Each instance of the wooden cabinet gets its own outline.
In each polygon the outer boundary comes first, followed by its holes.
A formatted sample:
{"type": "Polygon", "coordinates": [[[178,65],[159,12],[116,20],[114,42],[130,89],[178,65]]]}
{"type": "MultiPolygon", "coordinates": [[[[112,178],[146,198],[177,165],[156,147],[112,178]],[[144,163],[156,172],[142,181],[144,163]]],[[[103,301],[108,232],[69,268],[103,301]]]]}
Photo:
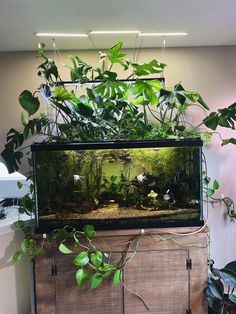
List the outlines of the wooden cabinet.
{"type": "MultiPolygon", "coordinates": [[[[37,314],[144,314],[148,313],[163,314],[202,314],[207,313],[207,309],[204,291],[207,279],[207,230],[198,231],[196,227],[190,228],[158,229],[145,230],[145,235],[140,238],[135,257],[125,266],[123,280],[125,285],[113,286],[111,280],[107,280],[98,289],[90,290],[88,286],[79,289],[75,282],[75,274],[76,268],[72,265],[73,256],[60,254],[55,248],[49,248],[45,257],[35,259],[35,304],[37,314]],[[179,232],[183,235],[175,235],[179,232]]],[[[133,230],[105,231],[97,233],[96,244],[98,248],[105,252],[111,247],[113,262],[120,261],[124,254],[130,254],[133,249],[128,243],[140,235],[140,230],[133,230]]]]}

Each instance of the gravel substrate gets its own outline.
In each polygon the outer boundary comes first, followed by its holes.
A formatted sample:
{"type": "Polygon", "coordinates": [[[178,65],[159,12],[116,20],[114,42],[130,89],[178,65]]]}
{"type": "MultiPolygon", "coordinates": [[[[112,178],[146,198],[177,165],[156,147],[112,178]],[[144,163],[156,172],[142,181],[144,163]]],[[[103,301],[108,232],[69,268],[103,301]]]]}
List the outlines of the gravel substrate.
{"type": "Polygon", "coordinates": [[[83,213],[63,211],[59,211],[55,214],[51,214],[40,216],[39,215],[39,219],[60,219],[64,220],[71,219],[84,219],[88,220],[93,219],[117,219],[122,218],[143,217],[150,217],[154,216],[156,217],[163,216],[189,214],[196,214],[200,211],[198,209],[188,208],[183,208],[168,210],[167,209],[163,210],[150,210],[146,209],[126,208],[119,207],[115,204],[111,204],[105,207],[99,208],[90,212],[83,213]]]}

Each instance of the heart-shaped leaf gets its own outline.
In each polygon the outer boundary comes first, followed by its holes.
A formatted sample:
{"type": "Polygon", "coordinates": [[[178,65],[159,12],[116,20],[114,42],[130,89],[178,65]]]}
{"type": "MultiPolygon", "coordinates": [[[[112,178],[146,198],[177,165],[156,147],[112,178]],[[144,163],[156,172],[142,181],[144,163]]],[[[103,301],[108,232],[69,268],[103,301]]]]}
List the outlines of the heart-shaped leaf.
{"type": "Polygon", "coordinates": [[[59,251],[64,254],[70,254],[74,252],[64,244],[64,242],[63,240],[59,246],[59,251]]]}
{"type": "Polygon", "coordinates": [[[97,251],[93,253],[90,256],[91,262],[92,262],[94,266],[98,267],[102,264],[103,258],[103,256],[101,252],[99,251],[97,251]]]}
{"type": "Polygon", "coordinates": [[[96,288],[102,283],[104,279],[102,275],[99,273],[97,272],[92,276],[91,281],[91,289],[95,289],[96,288]]]}
{"type": "Polygon", "coordinates": [[[27,111],[29,115],[30,116],[36,113],[38,110],[40,106],[40,101],[39,103],[38,97],[34,97],[30,91],[26,90],[25,90],[20,94],[19,99],[20,105],[21,105],[23,109],[27,111]]]}
{"type": "Polygon", "coordinates": [[[89,275],[88,271],[82,268],[81,268],[77,270],[76,275],[76,281],[79,287],[82,287],[83,285],[87,280],[89,276],[89,275]]]}
{"type": "Polygon", "coordinates": [[[216,180],[214,180],[213,185],[213,189],[215,189],[215,190],[219,189],[219,182],[216,180]]]}
{"type": "Polygon", "coordinates": [[[84,252],[79,253],[75,258],[73,261],[74,264],[78,266],[86,266],[84,265],[88,264],[89,260],[89,256],[87,252],[86,251],[82,251],[84,252]]]}
{"type": "Polygon", "coordinates": [[[82,230],[83,230],[85,236],[89,238],[93,238],[95,235],[95,231],[93,226],[91,225],[85,225],[82,230]]]}

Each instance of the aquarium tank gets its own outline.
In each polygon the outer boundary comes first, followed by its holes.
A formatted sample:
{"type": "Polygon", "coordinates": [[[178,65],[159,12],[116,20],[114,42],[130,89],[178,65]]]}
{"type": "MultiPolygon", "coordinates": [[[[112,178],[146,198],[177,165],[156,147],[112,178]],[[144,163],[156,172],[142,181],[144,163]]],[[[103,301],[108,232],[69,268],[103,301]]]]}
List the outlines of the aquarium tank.
{"type": "Polygon", "coordinates": [[[98,229],[141,228],[155,227],[188,226],[202,225],[202,173],[201,169],[202,147],[202,141],[198,139],[177,140],[168,139],[164,140],[140,141],[129,141],[78,143],[55,143],[46,144],[36,143],[32,145],[35,187],[36,191],[36,230],[42,231],[50,230],[68,225],[78,228],[88,223],[92,224],[98,229]]]}

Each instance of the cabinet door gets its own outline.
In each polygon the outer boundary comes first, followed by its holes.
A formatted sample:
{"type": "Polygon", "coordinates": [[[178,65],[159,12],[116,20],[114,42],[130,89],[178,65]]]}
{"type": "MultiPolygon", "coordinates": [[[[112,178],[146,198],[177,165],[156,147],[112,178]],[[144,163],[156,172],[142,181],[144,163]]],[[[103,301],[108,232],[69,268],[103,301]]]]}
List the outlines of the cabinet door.
{"type": "Polygon", "coordinates": [[[36,312],[38,314],[55,314],[55,278],[52,274],[52,267],[54,264],[54,258],[49,258],[35,257],[34,269],[35,290],[36,312]]]}
{"type": "Polygon", "coordinates": [[[159,314],[184,314],[189,308],[189,272],[186,268],[186,261],[188,254],[188,250],[182,249],[172,249],[174,250],[149,251],[137,252],[135,256],[130,263],[128,263],[125,269],[124,279],[127,289],[124,290],[124,302],[125,314],[143,314],[150,313],[141,300],[142,298],[152,313],[159,314]],[[140,299],[137,295],[141,297],[140,299]]]}
{"type": "MultiPolygon", "coordinates": [[[[123,314],[123,286],[114,286],[111,279],[104,281],[97,289],[91,290],[88,282],[84,287],[80,288],[77,285],[75,279],[76,267],[72,264],[73,256],[59,256],[54,259],[57,266],[57,275],[55,278],[56,296],[56,314],[61,314],[123,314]]],[[[121,260],[123,254],[113,252],[111,262],[117,262],[121,260]]]]}

